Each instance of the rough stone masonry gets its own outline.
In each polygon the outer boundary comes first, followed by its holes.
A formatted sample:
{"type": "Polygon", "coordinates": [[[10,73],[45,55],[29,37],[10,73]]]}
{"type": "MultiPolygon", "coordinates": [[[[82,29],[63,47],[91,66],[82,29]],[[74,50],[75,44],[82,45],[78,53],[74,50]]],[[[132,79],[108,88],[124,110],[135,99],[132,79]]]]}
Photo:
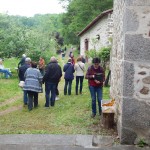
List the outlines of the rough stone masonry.
{"type": "Polygon", "coordinates": [[[120,138],[120,142],[123,144],[137,144],[141,139],[145,142],[150,145],[150,0],[114,0],[114,8],[113,12],[114,22],[113,48],[112,52],[111,65],[112,74],[111,77],[111,95],[116,101],[116,113],[117,127],[120,138]]]}

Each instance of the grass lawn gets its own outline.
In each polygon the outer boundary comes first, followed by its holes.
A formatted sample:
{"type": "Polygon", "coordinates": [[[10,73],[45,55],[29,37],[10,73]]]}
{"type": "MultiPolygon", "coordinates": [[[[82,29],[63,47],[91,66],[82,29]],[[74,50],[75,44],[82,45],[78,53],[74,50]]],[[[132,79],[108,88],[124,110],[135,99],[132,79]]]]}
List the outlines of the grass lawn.
{"type": "MultiPolygon", "coordinates": [[[[60,99],[55,103],[55,107],[50,107],[50,109],[45,109],[44,106],[45,102],[45,98],[44,93],[39,94],[39,107],[29,112],[27,108],[23,107],[22,90],[18,86],[17,70],[13,69],[17,66],[9,66],[8,60],[5,61],[7,67],[11,68],[13,75],[13,77],[9,79],[0,79],[0,134],[28,134],[26,133],[34,134],[38,134],[38,133],[42,134],[46,133],[53,134],[91,134],[110,135],[114,134],[115,130],[105,130],[100,127],[100,117],[98,114],[95,119],[90,118],[91,112],[91,99],[87,83],[87,80],[84,80],[83,95],[75,95],[75,80],[73,81],[72,94],[71,96],[63,96],[64,79],[62,78],[59,85],[59,90],[60,94],[59,97],[60,99]]],[[[104,87],[103,94],[103,99],[109,99],[109,87],[104,87]]],[[[12,63],[16,65],[16,61],[14,58],[12,63]]],[[[64,63],[60,62],[61,66],[64,63]]]]}

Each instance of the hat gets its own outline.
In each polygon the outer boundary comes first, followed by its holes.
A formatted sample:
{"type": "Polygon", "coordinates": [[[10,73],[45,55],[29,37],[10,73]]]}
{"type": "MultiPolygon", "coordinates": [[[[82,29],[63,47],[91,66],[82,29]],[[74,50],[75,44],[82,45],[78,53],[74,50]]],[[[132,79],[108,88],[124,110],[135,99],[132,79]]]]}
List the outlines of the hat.
{"type": "Polygon", "coordinates": [[[28,56],[25,60],[27,62],[31,62],[31,60],[28,56]]]}
{"type": "Polygon", "coordinates": [[[26,57],[25,53],[24,55],[23,53],[22,57],[26,57]]]}

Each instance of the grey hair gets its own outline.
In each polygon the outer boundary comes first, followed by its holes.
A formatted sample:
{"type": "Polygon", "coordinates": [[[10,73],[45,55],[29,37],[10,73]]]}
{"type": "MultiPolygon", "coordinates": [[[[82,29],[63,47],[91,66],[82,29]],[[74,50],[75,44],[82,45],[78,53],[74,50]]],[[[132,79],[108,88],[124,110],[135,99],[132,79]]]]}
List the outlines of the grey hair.
{"type": "Polygon", "coordinates": [[[50,62],[57,62],[57,58],[56,60],[55,56],[53,56],[50,58],[50,62]]]}
{"type": "Polygon", "coordinates": [[[31,62],[31,58],[28,57],[24,60],[27,62],[31,62]]]}

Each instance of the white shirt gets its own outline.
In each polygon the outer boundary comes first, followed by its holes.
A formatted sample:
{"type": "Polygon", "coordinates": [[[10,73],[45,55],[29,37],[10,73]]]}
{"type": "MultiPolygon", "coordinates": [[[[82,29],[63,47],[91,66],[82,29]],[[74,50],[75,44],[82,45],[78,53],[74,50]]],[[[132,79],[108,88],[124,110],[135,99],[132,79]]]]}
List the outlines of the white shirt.
{"type": "Polygon", "coordinates": [[[85,66],[85,64],[80,61],[79,61],[75,64],[74,68],[76,72],[76,76],[84,76],[85,66]]]}
{"type": "Polygon", "coordinates": [[[0,64],[0,69],[4,69],[4,65],[0,64]]]}

